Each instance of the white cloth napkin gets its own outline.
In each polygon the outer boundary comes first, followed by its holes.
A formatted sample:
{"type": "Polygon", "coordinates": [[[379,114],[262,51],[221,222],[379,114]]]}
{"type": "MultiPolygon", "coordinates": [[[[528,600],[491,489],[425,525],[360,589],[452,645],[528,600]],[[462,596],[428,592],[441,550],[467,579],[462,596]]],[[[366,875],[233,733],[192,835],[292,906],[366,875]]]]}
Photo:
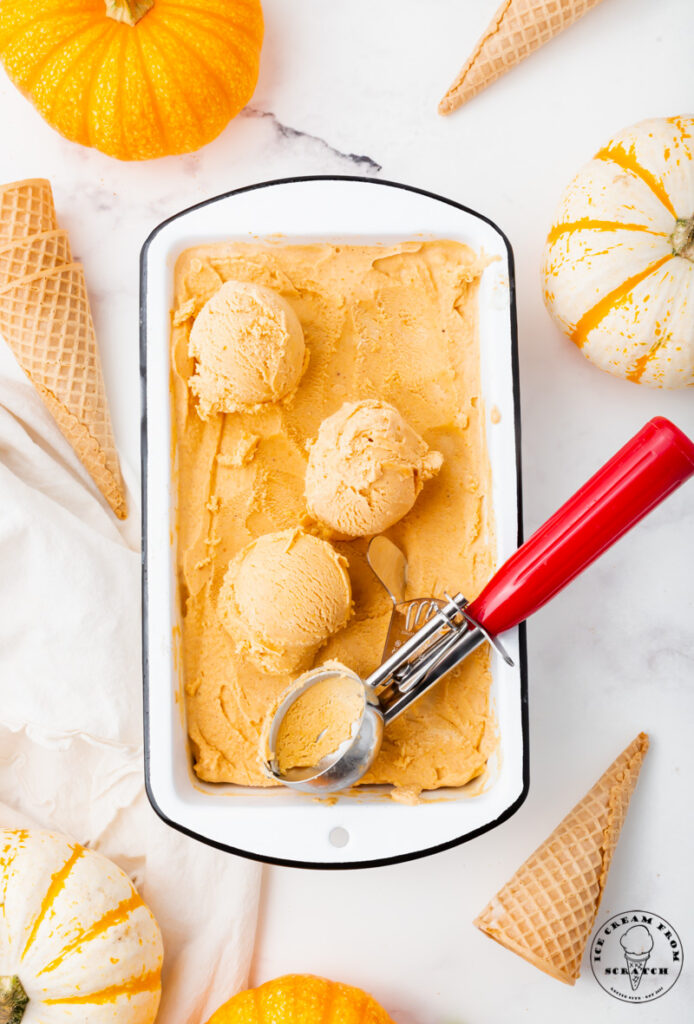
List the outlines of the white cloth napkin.
{"type": "MultiPolygon", "coordinates": [[[[165,948],[162,1002],[157,1024],[202,1024],[218,1006],[246,984],[256,925],[261,868],[181,836],[160,822],[148,804],[143,787],[141,706],[139,555],[126,541],[90,480],[34,390],[0,343],[0,826],[14,826],[23,819],[65,833],[101,851],[128,872],[161,925],[165,948]]],[[[137,522],[137,509],[130,493],[131,522],[137,522]]]]}

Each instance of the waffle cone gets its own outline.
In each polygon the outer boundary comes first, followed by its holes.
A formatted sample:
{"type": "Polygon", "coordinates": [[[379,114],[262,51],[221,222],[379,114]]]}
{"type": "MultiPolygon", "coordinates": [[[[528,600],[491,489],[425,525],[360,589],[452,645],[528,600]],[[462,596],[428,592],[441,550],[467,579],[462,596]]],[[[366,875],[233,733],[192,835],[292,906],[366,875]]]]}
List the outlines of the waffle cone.
{"type": "Polygon", "coordinates": [[[439,113],[444,115],[453,112],[492,82],[573,23],[595,6],[601,0],[504,0],[460,72],[439,104],[439,113]]]}
{"type": "Polygon", "coordinates": [[[648,744],[648,737],[642,732],[613,763],[590,791],[569,813],[549,837],[528,859],[475,920],[474,924],[490,937],[535,966],[561,981],[573,985],[579,976],[581,960],[597,914],[612,858],[648,744]]]}
{"type": "Polygon", "coordinates": [[[637,990],[649,959],[651,955],[650,952],[642,954],[632,954],[625,952],[624,955],[629,973],[630,984],[633,991],[637,990]]]}
{"type": "Polygon", "coordinates": [[[11,243],[0,250],[0,288],[13,281],[71,263],[72,259],[68,233],[59,229],[38,234],[11,243]]]}
{"type": "Polygon", "coordinates": [[[57,221],[51,186],[47,179],[28,179],[0,186],[0,248],[14,241],[45,232],[57,229],[57,221]]]}
{"type": "Polygon", "coordinates": [[[57,423],[117,516],[124,519],[127,514],[125,498],[82,266],[76,262],[17,280],[0,288],[0,331],[23,369],[34,384],[57,423]]]}

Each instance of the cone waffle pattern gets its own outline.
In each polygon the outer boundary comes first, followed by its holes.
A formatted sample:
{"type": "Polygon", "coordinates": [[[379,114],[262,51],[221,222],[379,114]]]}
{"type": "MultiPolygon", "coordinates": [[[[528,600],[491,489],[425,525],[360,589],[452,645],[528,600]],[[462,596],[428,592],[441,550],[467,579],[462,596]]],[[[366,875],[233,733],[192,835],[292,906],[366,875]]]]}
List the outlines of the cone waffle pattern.
{"type": "Polygon", "coordinates": [[[65,231],[57,230],[34,235],[23,240],[14,242],[9,246],[0,250],[0,287],[24,277],[32,276],[43,271],[66,265],[72,262],[69,238],[65,231]]]}
{"type": "Polygon", "coordinates": [[[650,953],[640,955],[625,953],[624,955],[628,967],[630,983],[632,990],[637,990],[638,988],[647,963],[650,958],[650,953]]]}
{"type": "Polygon", "coordinates": [[[19,362],[38,390],[61,429],[117,515],[122,519],[127,514],[122,484],[82,266],[74,263],[19,280],[0,289],[0,330],[19,362]]]}
{"type": "Polygon", "coordinates": [[[573,23],[595,6],[601,0],[504,0],[471,55],[439,105],[439,112],[446,115],[461,106],[492,82],[573,23]]]}
{"type": "Polygon", "coordinates": [[[475,920],[474,924],[487,935],[547,973],[568,984],[574,984],[579,975],[582,956],[594,923],[612,858],[648,744],[648,737],[642,733],[624,751],[589,792],[571,811],[549,837],[530,857],[475,920]]]}
{"type": "Polygon", "coordinates": [[[54,230],[58,227],[50,182],[44,179],[32,179],[5,185],[0,188],[0,247],[4,247],[13,241],[20,240],[36,234],[54,230]]]}

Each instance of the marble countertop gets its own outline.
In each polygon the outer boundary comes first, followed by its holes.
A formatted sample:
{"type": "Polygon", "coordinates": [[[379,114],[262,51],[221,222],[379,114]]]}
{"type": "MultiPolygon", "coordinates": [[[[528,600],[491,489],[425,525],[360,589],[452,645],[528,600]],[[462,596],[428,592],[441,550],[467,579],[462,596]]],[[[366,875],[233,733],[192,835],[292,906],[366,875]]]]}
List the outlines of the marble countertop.
{"type": "MultiPolygon", "coordinates": [[[[421,862],[343,874],[267,868],[252,982],[292,970],[324,974],[370,989],[400,1024],[509,1024],[563,1020],[685,1022],[694,1004],[694,974],[685,965],[694,953],[692,780],[694,701],[694,484],[689,483],[529,624],[531,790],[525,805],[508,823],[469,844],[421,862]],[[574,990],[564,987],[497,946],[471,926],[473,916],[641,728],[651,733],[652,745],[620,841],[598,919],[638,906],[671,920],[684,942],[685,972],[667,997],[637,1009],[611,999],[596,985],[587,963],[574,990]]],[[[438,117],[435,106],[496,7],[496,0],[332,0],[264,0],[267,28],[260,83],[251,105],[216,142],[195,155],[130,166],[68,143],[48,128],[1,74],[0,79],[0,181],[47,175],[53,182],[60,219],[86,269],[119,446],[133,476],[139,461],[138,256],[143,239],[159,221],[192,203],[244,184],[295,174],[328,173],[375,175],[429,189],[481,211],[502,226],[514,247],[517,273],[526,535],[653,414],[665,414],[694,436],[692,392],[660,393],[613,379],[593,369],[553,326],[542,304],[538,274],[543,243],[560,192],[577,168],[617,130],[641,118],[689,112],[694,83],[691,59],[692,0],[609,0],[448,120],[438,117]]]]}

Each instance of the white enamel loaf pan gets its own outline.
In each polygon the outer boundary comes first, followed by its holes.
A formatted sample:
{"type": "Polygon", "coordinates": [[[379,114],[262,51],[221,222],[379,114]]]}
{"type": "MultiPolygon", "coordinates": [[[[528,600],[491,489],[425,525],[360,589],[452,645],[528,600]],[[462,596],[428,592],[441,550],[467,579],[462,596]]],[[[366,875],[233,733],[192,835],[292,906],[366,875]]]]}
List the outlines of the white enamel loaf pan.
{"type": "Polygon", "coordinates": [[[372,245],[428,237],[452,238],[496,258],[484,272],[479,292],[482,387],[493,479],[493,499],[499,565],[521,542],[518,381],[512,251],[504,235],[490,220],[454,202],[417,189],[378,180],[346,177],[314,177],[274,181],[235,190],[181,212],[156,228],[143,246],[141,270],[141,325],[143,513],[143,611],[146,783],[152,807],[170,826],[212,845],[249,857],[286,865],[338,868],[381,865],[422,856],[474,838],[505,821],[522,804],[528,789],[527,696],[523,627],[503,637],[516,666],[510,669],[494,654],[492,700],[499,731],[498,753],[491,761],[485,777],[460,790],[438,791],[415,807],[395,803],[377,788],[361,789],[330,804],[284,789],[254,789],[201,783],[194,775],[183,710],[175,563],[175,492],[172,488],[169,349],[174,265],[178,255],[192,244],[280,237],[282,243],[323,241],[372,245]],[[492,424],[489,413],[495,406],[500,414],[492,424]]]}

